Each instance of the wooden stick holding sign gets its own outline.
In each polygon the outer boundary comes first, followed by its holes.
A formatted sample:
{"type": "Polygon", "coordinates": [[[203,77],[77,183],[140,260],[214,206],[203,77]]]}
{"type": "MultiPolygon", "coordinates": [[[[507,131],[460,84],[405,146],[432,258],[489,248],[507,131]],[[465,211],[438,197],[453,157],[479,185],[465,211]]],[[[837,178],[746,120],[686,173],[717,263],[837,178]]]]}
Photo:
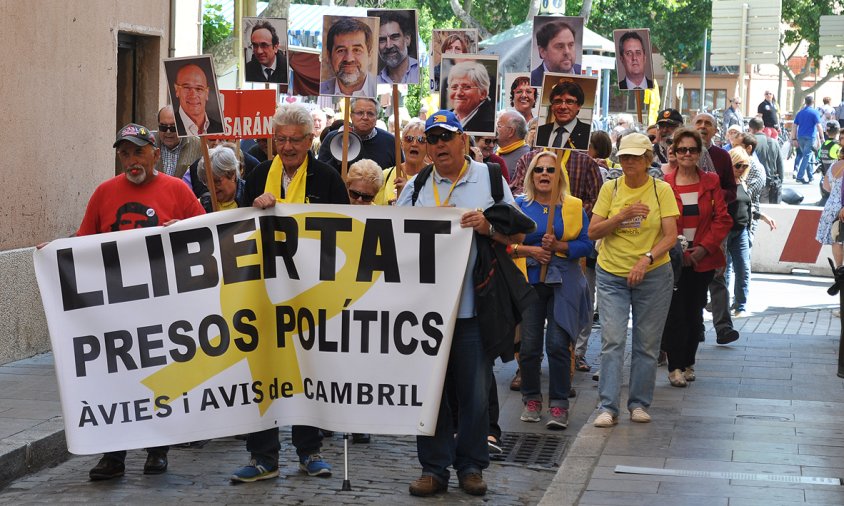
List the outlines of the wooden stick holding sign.
{"type": "Polygon", "coordinates": [[[344,182],[347,180],[348,166],[349,131],[351,127],[349,122],[351,105],[350,104],[350,96],[344,96],[344,117],[343,126],[342,149],[341,176],[344,182]]]}
{"type": "MultiPolygon", "coordinates": [[[[564,151],[556,149],[552,151],[556,154],[554,180],[551,203],[548,207],[548,214],[546,228],[546,232],[555,235],[554,226],[556,207],[560,200],[560,193],[562,189],[556,182],[558,178],[562,177],[562,162],[564,151]]],[[[547,273],[547,264],[542,264],[540,270],[540,282],[544,283],[547,273]]],[[[536,156],[541,156],[541,153],[536,156]]],[[[554,254],[552,251],[552,258],[554,254]]]]}
{"type": "Polygon", "coordinates": [[[637,117],[639,124],[643,124],[643,95],[641,89],[636,89],[635,92],[637,112],[637,117]]]}
{"type": "Polygon", "coordinates": [[[200,137],[201,141],[202,152],[207,184],[206,185],[210,193],[212,209],[215,212],[219,210],[219,204],[216,195],[216,191],[212,168],[211,166],[207,138],[203,136],[200,137]]]}
{"type": "Polygon", "coordinates": [[[405,177],[402,169],[401,158],[402,154],[401,143],[401,129],[399,119],[399,90],[397,84],[392,84],[392,101],[394,117],[395,156],[395,163],[396,177],[403,178],[405,177]]]}

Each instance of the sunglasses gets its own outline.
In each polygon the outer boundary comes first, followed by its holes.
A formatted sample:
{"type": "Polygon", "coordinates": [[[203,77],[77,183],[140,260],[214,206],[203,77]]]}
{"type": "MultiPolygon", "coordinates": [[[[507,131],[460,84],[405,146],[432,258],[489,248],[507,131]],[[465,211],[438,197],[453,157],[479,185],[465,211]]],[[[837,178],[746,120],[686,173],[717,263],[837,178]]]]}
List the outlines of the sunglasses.
{"type": "Polygon", "coordinates": [[[480,142],[486,144],[493,144],[497,142],[497,139],[495,138],[488,138],[484,139],[481,139],[480,142]]]}
{"type": "Polygon", "coordinates": [[[739,163],[733,165],[735,169],[742,170],[744,170],[748,168],[749,166],[749,164],[743,163],[739,163]]]}
{"type": "Polygon", "coordinates": [[[552,166],[536,166],[532,169],[534,174],[539,174],[544,173],[551,174],[555,173],[556,167],[552,166]]]}
{"type": "Polygon", "coordinates": [[[426,139],[428,144],[433,145],[437,144],[441,140],[444,142],[448,142],[452,140],[457,134],[456,132],[446,131],[439,134],[426,134],[426,139]]]}
{"type": "Polygon", "coordinates": [[[700,152],[699,148],[695,147],[674,147],[674,150],[675,154],[697,154],[700,152]]]}
{"type": "Polygon", "coordinates": [[[348,193],[352,200],[361,200],[364,202],[372,202],[375,197],[375,195],[366,194],[350,189],[349,188],[348,193]]]}
{"type": "Polygon", "coordinates": [[[656,136],[654,135],[648,135],[649,140],[652,142],[654,142],[656,140],[656,136]]]}
{"type": "Polygon", "coordinates": [[[419,143],[423,143],[426,141],[426,137],[422,135],[418,136],[409,135],[405,135],[403,139],[408,143],[412,143],[415,141],[419,143]]]}
{"type": "Polygon", "coordinates": [[[159,131],[164,132],[175,132],[177,131],[176,126],[175,124],[168,125],[166,124],[159,124],[158,127],[159,127],[159,131]]]}

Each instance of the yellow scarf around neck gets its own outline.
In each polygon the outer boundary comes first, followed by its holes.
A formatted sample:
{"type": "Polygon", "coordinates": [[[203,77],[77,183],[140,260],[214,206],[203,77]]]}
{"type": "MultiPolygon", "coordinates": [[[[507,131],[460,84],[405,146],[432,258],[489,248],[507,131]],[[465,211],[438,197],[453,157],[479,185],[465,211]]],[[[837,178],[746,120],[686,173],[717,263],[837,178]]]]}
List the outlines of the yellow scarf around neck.
{"type": "Polygon", "coordinates": [[[512,152],[521,147],[526,145],[526,143],[523,139],[510,144],[505,147],[499,147],[497,154],[502,155],[508,154],[512,152]]]}
{"type": "MultiPolygon", "coordinates": [[[[285,191],[285,198],[276,197],[277,202],[282,203],[307,203],[306,190],[306,178],[307,170],[308,160],[307,156],[297,170],[285,191]]],[[[264,192],[275,195],[277,188],[274,184],[278,184],[283,187],[282,181],[284,169],[280,156],[277,155],[274,159],[270,168],[265,185],[264,192]]]]}

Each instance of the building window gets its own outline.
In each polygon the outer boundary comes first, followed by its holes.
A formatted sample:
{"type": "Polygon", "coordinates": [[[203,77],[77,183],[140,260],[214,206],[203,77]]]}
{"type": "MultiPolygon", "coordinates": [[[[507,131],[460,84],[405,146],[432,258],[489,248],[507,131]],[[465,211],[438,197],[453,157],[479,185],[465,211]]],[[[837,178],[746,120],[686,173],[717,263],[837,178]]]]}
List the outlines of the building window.
{"type": "MultiPolygon", "coordinates": [[[[727,93],[725,89],[705,89],[705,107],[708,112],[714,109],[723,110],[727,107],[727,93]]],[[[682,111],[698,111],[700,108],[700,89],[687,89],[683,97],[682,107],[682,111]]]]}

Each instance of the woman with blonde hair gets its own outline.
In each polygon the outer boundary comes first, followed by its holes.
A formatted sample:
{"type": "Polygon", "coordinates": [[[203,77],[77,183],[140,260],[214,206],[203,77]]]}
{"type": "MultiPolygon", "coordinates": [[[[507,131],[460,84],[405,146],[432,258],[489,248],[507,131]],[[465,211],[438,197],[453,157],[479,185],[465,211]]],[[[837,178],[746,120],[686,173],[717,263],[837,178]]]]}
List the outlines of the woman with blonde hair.
{"type": "Polygon", "coordinates": [[[590,252],[593,245],[588,236],[589,220],[579,199],[568,194],[564,171],[557,167],[557,156],[550,151],[537,154],[530,163],[524,179],[524,195],[516,198],[516,205],[537,224],[536,230],[525,237],[523,244],[510,246],[511,255],[518,258],[526,257],[528,280],[538,294],[540,302],[524,312],[521,324],[521,345],[519,362],[522,379],[521,389],[524,406],[520,419],[526,422],[540,422],[542,415],[542,391],[540,383],[540,370],[543,341],[549,364],[549,416],[545,427],[554,431],[567,428],[569,407],[571,348],[579,332],[593,315],[588,299],[586,282],[579,265],[579,260],[590,252]],[[554,218],[552,231],[547,229],[549,214],[554,218]],[[546,279],[541,279],[542,265],[547,266],[546,279]]]}
{"type": "Polygon", "coordinates": [[[375,198],[383,183],[382,169],[377,163],[369,159],[361,159],[350,166],[347,176],[346,185],[349,196],[350,203],[354,205],[372,205],[375,198]]]}
{"type": "Polygon", "coordinates": [[[399,166],[404,177],[399,177],[399,171],[394,167],[384,169],[383,174],[384,182],[375,198],[375,204],[380,205],[393,205],[398,197],[407,181],[421,170],[427,164],[427,144],[424,131],[425,127],[425,122],[417,118],[412,118],[402,130],[401,144],[405,162],[400,162],[399,166]]]}

